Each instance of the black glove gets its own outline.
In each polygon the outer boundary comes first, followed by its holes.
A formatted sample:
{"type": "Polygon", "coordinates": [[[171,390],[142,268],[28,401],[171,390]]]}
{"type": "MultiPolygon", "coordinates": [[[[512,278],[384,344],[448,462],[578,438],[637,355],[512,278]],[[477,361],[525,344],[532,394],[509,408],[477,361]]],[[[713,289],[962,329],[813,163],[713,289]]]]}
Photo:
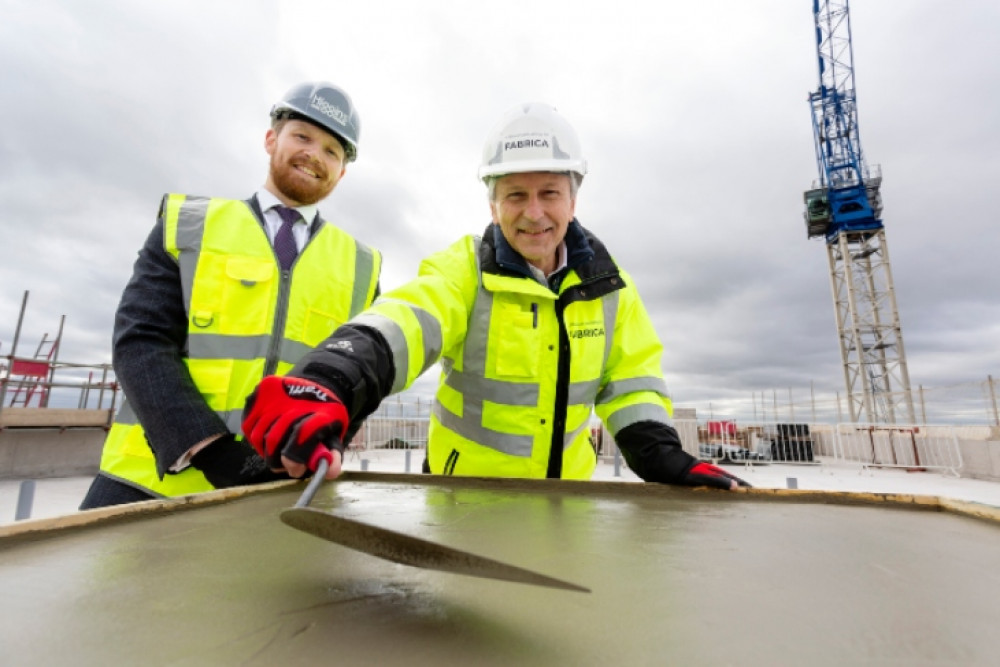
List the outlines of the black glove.
{"type": "Polygon", "coordinates": [[[257,484],[282,479],[288,479],[287,474],[272,472],[250,445],[229,433],[215,440],[192,456],[191,465],[202,472],[210,483],[217,488],[224,488],[252,484],[257,484]]]}
{"type": "Polygon", "coordinates": [[[706,486],[728,490],[732,487],[732,483],[736,482],[740,487],[752,487],[749,483],[737,477],[714,465],[695,460],[692,466],[683,474],[677,484],[692,486],[706,486]]]}

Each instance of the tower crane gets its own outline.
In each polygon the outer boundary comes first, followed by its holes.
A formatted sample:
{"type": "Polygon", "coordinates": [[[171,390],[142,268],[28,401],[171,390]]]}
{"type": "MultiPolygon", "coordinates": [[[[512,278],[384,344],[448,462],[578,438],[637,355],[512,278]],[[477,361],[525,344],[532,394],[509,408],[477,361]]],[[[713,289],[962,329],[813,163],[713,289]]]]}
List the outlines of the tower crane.
{"type": "Polygon", "coordinates": [[[859,133],[848,0],[812,0],[819,71],[819,87],[809,95],[819,176],[804,196],[807,238],[823,238],[826,243],[840,349],[851,422],[914,424],[913,402],[882,214],[881,167],[869,168],[864,158],[859,133]]]}

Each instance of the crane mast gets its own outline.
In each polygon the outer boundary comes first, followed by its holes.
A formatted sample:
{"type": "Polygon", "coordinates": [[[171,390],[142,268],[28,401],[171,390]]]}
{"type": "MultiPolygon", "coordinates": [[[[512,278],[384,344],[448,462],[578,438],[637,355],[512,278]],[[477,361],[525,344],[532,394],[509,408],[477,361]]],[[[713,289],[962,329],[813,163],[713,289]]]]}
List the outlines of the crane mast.
{"type": "Polygon", "coordinates": [[[914,410],[885,232],[882,221],[881,168],[869,168],[864,158],[859,133],[848,0],[813,0],[820,86],[809,95],[819,178],[804,195],[807,238],[823,238],[826,243],[840,350],[851,422],[914,424],[914,410]]]}

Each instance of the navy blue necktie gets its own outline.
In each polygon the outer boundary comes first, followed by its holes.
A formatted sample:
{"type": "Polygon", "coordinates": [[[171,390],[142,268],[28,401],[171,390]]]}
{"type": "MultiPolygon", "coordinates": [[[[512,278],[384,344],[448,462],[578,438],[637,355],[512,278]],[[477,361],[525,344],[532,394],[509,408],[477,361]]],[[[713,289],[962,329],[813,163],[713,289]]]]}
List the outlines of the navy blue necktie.
{"type": "Polygon", "coordinates": [[[296,259],[298,250],[292,230],[294,224],[302,218],[296,209],[278,205],[274,207],[283,222],[274,239],[274,249],[282,269],[286,270],[290,268],[296,259]]]}

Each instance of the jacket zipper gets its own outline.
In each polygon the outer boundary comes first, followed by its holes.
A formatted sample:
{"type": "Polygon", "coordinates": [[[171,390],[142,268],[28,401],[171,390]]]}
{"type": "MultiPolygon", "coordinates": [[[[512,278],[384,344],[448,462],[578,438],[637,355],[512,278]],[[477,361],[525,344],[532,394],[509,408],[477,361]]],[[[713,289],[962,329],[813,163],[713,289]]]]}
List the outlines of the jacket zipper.
{"type": "Polygon", "coordinates": [[[284,329],[287,315],[291,278],[291,270],[281,270],[279,293],[275,309],[275,314],[272,326],[271,339],[265,360],[264,377],[274,374],[278,363],[281,346],[284,339],[284,329]]]}
{"type": "Polygon", "coordinates": [[[561,478],[562,472],[566,416],[567,412],[570,359],[569,339],[566,331],[564,319],[564,306],[560,299],[556,301],[556,312],[559,329],[559,342],[557,368],[556,395],[553,415],[552,436],[546,477],[554,479],[561,478]]]}

